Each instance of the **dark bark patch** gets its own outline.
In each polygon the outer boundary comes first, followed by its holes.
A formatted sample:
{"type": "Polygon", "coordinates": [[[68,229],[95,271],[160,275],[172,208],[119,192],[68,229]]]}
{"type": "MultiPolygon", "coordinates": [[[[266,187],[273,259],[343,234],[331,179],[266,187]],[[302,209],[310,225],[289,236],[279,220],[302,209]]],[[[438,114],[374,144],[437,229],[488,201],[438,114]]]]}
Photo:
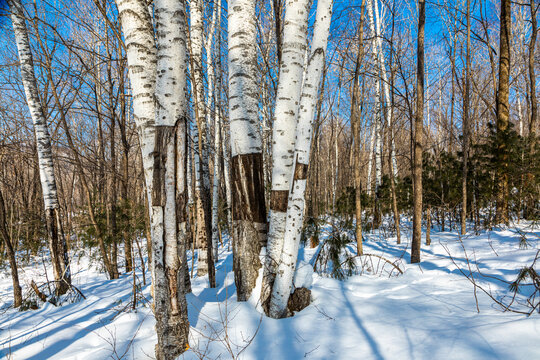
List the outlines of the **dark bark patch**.
{"type": "Polygon", "coordinates": [[[273,190],[271,191],[270,202],[270,209],[274,211],[281,212],[285,212],[287,211],[288,201],[289,191],[287,190],[273,190]]]}
{"type": "Polygon", "coordinates": [[[309,165],[300,163],[297,161],[295,166],[294,177],[295,180],[302,180],[307,179],[308,171],[308,166],[309,165]]]}
{"type": "Polygon", "coordinates": [[[264,196],[263,158],[261,153],[243,154],[232,157],[232,166],[231,173],[233,189],[232,194],[232,220],[247,220],[256,223],[266,223],[266,210],[264,196]]]}
{"type": "Polygon", "coordinates": [[[311,290],[304,287],[296,288],[289,298],[287,308],[291,313],[300,311],[310,305],[311,299],[311,290]]]}

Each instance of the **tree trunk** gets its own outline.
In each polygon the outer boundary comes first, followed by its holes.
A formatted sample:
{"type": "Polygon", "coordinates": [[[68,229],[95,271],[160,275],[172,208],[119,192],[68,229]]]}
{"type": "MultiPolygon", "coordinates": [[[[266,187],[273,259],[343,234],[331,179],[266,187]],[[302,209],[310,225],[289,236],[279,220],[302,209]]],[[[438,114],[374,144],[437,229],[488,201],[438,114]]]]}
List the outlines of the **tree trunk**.
{"type": "MultiPolygon", "coordinates": [[[[531,110],[529,128],[529,136],[532,140],[536,135],[538,119],[538,107],[536,93],[535,59],[535,54],[537,34],[538,29],[536,16],[537,10],[534,0],[530,0],[531,26],[531,37],[529,42],[528,65],[530,84],[530,92],[529,99],[531,110]]],[[[532,150],[533,143],[531,143],[531,152],[532,150]]]]}
{"type": "Polygon", "coordinates": [[[156,359],[174,359],[188,348],[188,335],[189,327],[185,297],[185,257],[186,237],[185,233],[187,216],[185,212],[186,191],[187,117],[186,42],[185,3],[177,0],[155,0],[155,12],[158,47],[157,55],[152,26],[152,20],[145,1],[139,0],[117,0],[121,24],[126,41],[129,74],[132,86],[134,113],[140,135],[148,197],[151,206],[152,270],[154,290],[154,307],[158,340],[156,359]],[[157,106],[157,110],[154,101],[154,90],[157,106]]]}
{"type": "Polygon", "coordinates": [[[499,50],[500,54],[499,63],[499,80],[497,96],[497,121],[496,125],[497,133],[497,160],[500,171],[497,188],[497,200],[496,217],[497,223],[501,223],[508,224],[509,219],[508,208],[508,198],[509,194],[508,179],[508,151],[505,134],[509,126],[509,87],[510,65],[510,47],[511,25],[511,0],[501,0],[500,31],[500,43],[499,50]]]}
{"type": "Polygon", "coordinates": [[[462,184],[462,202],[461,225],[461,235],[466,235],[467,196],[467,185],[468,163],[469,139],[469,123],[470,91],[470,68],[471,64],[470,51],[470,34],[471,30],[470,15],[470,0],[467,0],[467,27],[466,60],[466,66],[464,99],[462,128],[463,134],[463,151],[462,184]]]}
{"type": "MultiPolygon", "coordinates": [[[[530,114],[529,131],[529,153],[532,159],[534,153],[534,149],[536,144],[536,134],[538,119],[538,107],[536,93],[535,59],[535,54],[537,34],[538,29],[536,16],[537,10],[534,0],[530,0],[531,28],[531,37],[529,42],[528,65],[530,84],[528,88],[529,92],[529,101],[531,110],[530,114]]],[[[530,196],[526,204],[526,211],[525,218],[529,218],[534,211],[535,201],[534,196],[530,196]]],[[[527,174],[526,182],[530,183],[534,181],[534,175],[530,174],[527,174]]]]}
{"type": "Polygon", "coordinates": [[[233,267],[238,300],[246,301],[250,296],[255,284],[261,264],[259,257],[261,246],[265,245],[267,231],[263,168],[262,143],[258,127],[259,123],[257,110],[258,96],[256,68],[257,47],[256,42],[255,6],[254,0],[232,0],[229,5],[229,93],[230,137],[232,156],[231,176],[232,180],[232,215],[233,267]]]}
{"type": "Polygon", "coordinates": [[[208,273],[209,279],[210,287],[215,287],[215,271],[213,259],[211,223],[211,210],[208,145],[207,126],[205,113],[204,96],[202,51],[203,49],[203,9],[201,0],[195,0],[190,3],[190,35],[189,39],[190,59],[190,66],[192,78],[191,84],[193,89],[194,109],[198,134],[198,139],[197,143],[198,151],[198,160],[195,165],[195,171],[199,174],[198,190],[196,187],[197,229],[197,240],[205,253],[202,257],[199,251],[199,257],[200,275],[208,273]]]}
{"type": "Polygon", "coordinates": [[[332,13],[333,0],[318,0],[317,9],[312,42],[300,101],[298,123],[295,136],[296,140],[294,158],[294,169],[290,183],[290,201],[287,208],[286,223],[286,229],[282,253],[273,288],[269,310],[269,315],[274,318],[287,316],[287,306],[293,283],[292,283],[296,265],[304,217],[305,195],[313,129],[313,123],[322,71],[324,67],[325,56],[332,13]]]}
{"type": "Polygon", "coordinates": [[[41,183],[44,202],[48,241],[55,280],[57,285],[55,291],[57,296],[66,293],[71,283],[71,276],[67,245],[62,229],[59,208],[50,137],[47,124],[39,96],[39,92],[35,76],[33,61],[24,14],[23,6],[20,0],[8,0],[11,12],[11,17],[19,56],[22,80],[30,113],[32,118],[36,140],[41,183]]]}
{"type": "Polygon", "coordinates": [[[431,206],[428,206],[426,210],[426,245],[429,246],[430,246],[431,242],[431,238],[430,238],[432,222],[431,219],[431,206]]]}
{"type": "Polygon", "coordinates": [[[355,197],[355,213],[356,221],[355,230],[357,246],[357,255],[363,255],[362,215],[361,194],[362,193],[361,184],[361,143],[360,135],[361,131],[360,126],[360,99],[359,82],[360,68],[363,57],[363,36],[365,0],[362,0],[360,11],[359,32],[357,56],[355,65],[355,69],[353,81],[351,112],[351,121],[353,129],[354,143],[354,175],[355,197]]]}
{"type": "MultiPolygon", "coordinates": [[[[214,155],[212,193],[212,237],[213,259],[216,264],[218,261],[218,243],[220,235],[219,226],[219,189],[221,174],[220,175],[221,163],[221,105],[219,101],[222,89],[221,82],[221,75],[218,82],[215,78],[214,66],[210,62],[211,74],[209,68],[209,83],[211,77],[216,88],[213,92],[209,84],[209,91],[208,98],[213,97],[214,99],[213,106],[214,114],[214,155]]],[[[211,43],[212,31],[216,23],[216,17],[221,20],[221,3],[219,2],[214,5],[214,10],[207,48],[207,65],[212,48],[211,43]]],[[[217,47],[216,69],[221,70],[221,21],[219,21],[216,35],[217,47]]],[[[210,116],[207,116],[208,124],[210,116]]]]}
{"type": "Polygon", "coordinates": [[[5,205],[2,193],[0,188],[0,234],[3,240],[9,260],[11,272],[13,288],[14,300],[13,306],[16,308],[22,305],[22,291],[19,280],[17,264],[16,259],[16,255],[12,245],[11,238],[7,229],[6,216],[6,212],[5,205]]]}
{"type": "Polygon", "coordinates": [[[416,114],[414,126],[414,142],[413,193],[413,233],[411,255],[411,263],[416,263],[420,262],[420,254],[422,227],[422,168],[423,134],[423,119],[424,97],[424,38],[425,16],[425,0],[418,0],[419,8],[418,34],[417,45],[417,82],[416,87],[417,93],[416,114]]]}
{"type": "Polygon", "coordinates": [[[309,0],[287,0],[283,30],[282,55],[275,109],[272,140],[272,182],[271,189],[268,240],[261,297],[263,307],[268,303],[273,285],[283,246],[288,198],[293,165],[293,159],[295,140],[295,132],[302,85],[308,28],[309,0]]]}

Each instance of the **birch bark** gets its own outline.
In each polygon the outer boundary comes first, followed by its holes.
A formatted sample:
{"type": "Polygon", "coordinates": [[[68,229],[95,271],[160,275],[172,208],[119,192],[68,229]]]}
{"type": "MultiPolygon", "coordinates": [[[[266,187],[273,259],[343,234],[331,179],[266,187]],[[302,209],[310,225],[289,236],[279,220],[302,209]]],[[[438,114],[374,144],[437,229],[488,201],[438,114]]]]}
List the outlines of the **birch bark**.
{"type": "Polygon", "coordinates": [[[190,60],[195,114],[198,133],[198,162],[196,162],[195,171],[200,175],[199,187],[196,187],[197,229],[197,239],[199,244],[202,248],[200,255],[206,250],[206,254],[199,257],[199,266],[204,265],[198,271],[199,276],[208,273],[209,279],[210,287],[215,287],[215,270],[213,262],[213,255],[211,237],[211,219],[210,186],[208,156],[208,144],[207,127],[204,100],[204,92],[202,59],[203,41],[203,12],[201,0],[193,0],[190,4],[190,60]],[[207,262],[206,266],[203,262],[207,262]]]}
{"type": "Polygon", "coordinates": [[[149,202],[151,206],[152,268],[154,291],[154,307],[158,340],[156,359],[174,359],[187,348],[189,325],[187,318],[187,305],[185,301],[185,257],[186,221],[185,202],[187,197],[186,178],[187,131],[186,62],[186,31],[184,2],[176,0],[158,0],[154,1],[157,35],[157,55],[151,17],[146,2],[142,0],[116,0],[126,45],[129,74],[132,86],[134,115],[140,136],[144,170],[149,202]]]}
{"type": "Polygon", "coordinates": [[[386,121],[391,133],[390,149],[392,165],[393,169],[392,173],[395,179],[398,175],[398,171],[393,132],[394,132],[393,125],[393,114],[392,103],[390,93],[390,86],[387,74],[386,62],[384,57],[382,45],[381,22],[379,13],[377,0],[367,0],[368,15],[370,20],[370,26],[372,33],[375,38],[376,56],[375,58],[378,70],[382,80],[382,86],[385,104],[384,108],[386,121]],[[373,12],[372,1],[375,1],[375,10],[373,12]]]}
{"type": "Polygon", "coordinates": [[[231,151],[232,167],[231,171],[232,185],[232,209],[233,267],[239,302],[248,300],[254,287],[261,264],[259,257],[260,249],[266,238],[266,212],[264,194],[262,151],[258,113],[258,93],[256,78],[256,60],[257,52],[256,41],[255,2],[251,0],[232,0],[229,4],[229,63],[229,106],[231,151]]]}
{"type": "Polygon", "coordinates": [[[296,264],[304,216],[305,194],[311,147],[314,115],[320,83],[321,75],[323,71],[332,11],[333,0],[319,0],[317,6],[316,21],[314,25],[314,31],[300,103],[298,123],[295,135],[296,139],[294,157],[295,161],[290,183],[290,192],[286,218],[286,228],[282,253],[273,288],[269,311],[270,315],[275,318],[287,316],[287,305],[292,287],[292,282],[296,264]]]}
{"type": "Polygon", "coordinates": [[[11,18],[17,46],[20,64],[21,76],[30,113],[33,122],[40,174],[40,180],[42,189],[46,219],[48,241],[55,280],[57,284],[55,291],[57,296],[66,293],[71,283],[71,276],[67,246],[63,231],[60,217],[57,190],[52,155],[51,142],[45,115],[39,97],[39,93],[35,76],[33,60],[24,13],[23,6],[20,0],[8,0],[11,12],[11,18]]]}
{"type": "Polygon", "coordinates": [[[287,0],[283,30],[283,37],[279,81],[276,99],[275,116],[272,139],[272,177],[268,239],[261,299],[264,308],[267,309],[276,272],[283,246],[283,238],[285,231],[285,223],[291,176],[293,168],[293,158],[295,142],[295,132],[297,121],[298,106],[300,99],[304,68],[304,60],[306,48],[308,18],[310,7],[310,0],[287,0]]]}
{"type": "Polygon", "coordinates": [[[213,259],[216,264],[218,261],[218,251],[219,229],[218,225],[220,170],[221,142],[221,129],[220,114],[218,100],[221,93],[221,82],[216,81],[215,69],[212,61],[213,57],[212,52],[212,41],[214,30],[216,27],[216,19],[218,19],[216,34],[217,48],[218,53],[216,61],[218,72],[221,68],[221,41],[221,4],[219,1],[214,4],[214,9],[206,47],[207,58],[208,80],[207,109],[212,108],[213,111],[207,113],[207,123],[210,123],[210,118],[213,113],[214,117],[214,155],[212,191],[212,237],[213,259]]]}
{"type": "Polygon", "coordinates": [[[184,352],[188,345],[189,322],[187,316],[187,308],[185,283],[186,261],[185,254],[187,239],[186,225],[187,217],[186,210],[187,190],[186,186],[187,134],[187,87],[185,6],[182,0],[156,0],[154,4],[157,46],[157,57],[155,141],[152,204],[153,217],[162,219],[163,226],[153,233],[156,288],[155,294],[156,324],[159,345],[156,352],[157,359],[172,359],[184,352]]]}

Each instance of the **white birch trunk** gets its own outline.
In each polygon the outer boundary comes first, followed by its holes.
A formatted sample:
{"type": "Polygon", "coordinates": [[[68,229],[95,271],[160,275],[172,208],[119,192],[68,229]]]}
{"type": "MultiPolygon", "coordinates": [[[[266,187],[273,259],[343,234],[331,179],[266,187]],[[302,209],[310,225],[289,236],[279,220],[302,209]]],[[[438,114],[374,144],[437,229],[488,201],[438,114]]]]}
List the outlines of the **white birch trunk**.
{"type": "Polygon", "coordinates": [[[199,152],[199,132],[196,128],[192,133],[193,137],[193,170],[195,174],[195,195],[196,223],[196,246],[198,255],[197,272],[197,276],[203,276],[208,274],[208,258],[206,249],[206,245],[203,240],[206,239],[205,230],[205,224],[199,220],[200,214],[203,210],[200,195],[202,191],[201,173],[200,168],[201,168],[199,152]]]}
{"type": "MultiPolygon", "coordinates": [[[[374,131],[375,173],[375,191],[376,195],[380,185],[381,179],[382,153],[382,142],[381,138],[382,124],[381,110],[382,106],[381,91],[381,81],[379,77],[375,77],[375,109],[374,114],[375,118],[374,131]]],[[[367,5],[368,15],[371,33],[374,39],[373,39],[371,48],[373,60],[376,65],[375,66],[380,77],[382,77],[383,73],[386,74],[386,70],[381,68],[381,63],[382,63],[378,44],[379,34],[378,32],[379,28],[378,24],[375,22],[372,1],[375,1],[375,5],[377,5],[377,0],[368,0],[367,5]]],[[[378,17],[378,11],[376,13],[378,17]]]]}
{"type": "MultiPolygon", "coordinates": [[[[232,201],[232,196],[230,170],[230,147],[229,149],[230,142],[227,136],[227,131],[224,124],[222,128],[223,133],[221,134],[222,140],[223,166],[223,176],[225,185],[225,189],[227,206],[227,219],[230,233],[232,230],[232,211],[231,207],[232,201]]],[[[228,240],[231,241],[231,239],[228,240]]]]}
{"type": "Polygon", "coordinates": [[[375,131],[375,193],[377,194],[380,184],[381,186],[382,168],[382,116],[381,111],[382,105],[380,93],[380,80],[376,78],[376,102],[377,108],[375,112],[376,116],[375,131]]]}
{"type": "MultiPolygon", "coordinates": [[[[373,154],[375,139],[376,129],[374,128],[374,124],[372,124],[372,132],[370,140],[370,144],[368,152],[368,169],[367,174],[366,193],[369,195],[373,194],[372,193],[372,170],[373,158],[373,154]]],[[[376,121],[376,115],[374,115],[373,118],[374,119],[373,123],[377,122],[376,121]]]]}
{"type": "Polygon", "coordinates": [[[218,252],[219,230],[218,226],[219,198],[220,171],[221,143],[221,124],[219,115],[219,111],[216,111],[214,123],[214,147],[215,151],[214,156],[214,163],[212,193],[212,242],[213,246],[214,262],[218,263],[218,252]]]}
{"type": "Polygon", "coordinates": [[[395,179],[398,175],[397,161],[395,151],[395,139],[393,125],[393,110],[391,106],[390,87],[387,75],[386,63],[383,52],[382,43],[381,24],[378,8],[378,4],[377,0],[367,0],[367,4],[368,16],[370,24],[370,29],[375,41],[375,49],[371,48],[375,55],[375,61],[382,80],[382,85],[385,102],[385,114],[387,126],[389,127],[391,136],[390,147],[392,161],[393,175],[395,179]],[[372,5],[372,1],[375,1],[375,15],[374,13],[372,5]]]}
{"type": "Polygon", "coordinates": [[[66,292],[71,283],[71,275],[66,240],[63,233],[60,217],[57,191],[52,154],[51,142],[45,115],[39,97],[39,92],[35,76],[33,60],[24,14],[23,6],[20,0],[8,0],[11,12],[11,18],[15,36],[20,63],[21,77],[30,114],[33,122],[43,199],[47,225],[48,243],[51,254],[51,259],[53,266],[53,271],[57,286],[55,290],[57,296],[66,292]]]}
{"type": "MultiPolygon", "coordinates": [[[[125,39],[129,78],[131,85],[131,95],[133,106],[133,117],[137,127],[144,173],[149,209],[151,237],[157,221],[153,216],[151,200],[152,192],[153,156],[155,136],[154,122],[155,118],[155,111],[154,94],[155,90],[156,54],[153,29],[149,9],[142,0],[116,0],[121,26],[125,39]]],[[[151,265],[153,283],[155,283],[154,272],[155,260],[153,255],[151,265]]]]}
{"type": "Polygon", "coordinates": [[[191,83],[193,90],[195,109],[196,121],[198,132],[198,160],[195,164],[195,170],[199,175],[199,186],[196,190],[197,212],[197,239],[202,247],[203,251],[199,251],[199,262],[198,275],[204,275],[208,272],[210,287],[215,287],[215,278],[214,265],[212,260],[213,254],[212,250],[210,184],[208,146],[208,125],[206,121],[206,115],[203,76],[203,61],[202,57],[203,45],[203,5],[201,0],[193,0],[190,4],[190,14],[191,66],[191,83]],[[205,250],[206,254],[201,253],[205,250]]]}
{"type": "Polygon", "coordinates": [[[187,102],[186,33],[184,2],[179,0],[154,0],[156,28],[157,49],[156,108],[156,137],[154,153],[154,164],[152,206],[153,215],[163,220],[163,226],[153,234],[155,266],[156,327],[159,345],[156,354],[157,358],[167,359],[177,356],[183,352],[188,345],[189,322],[187,316],[187,303],[185,297],[185,274],[186,224],[185,202],[187,197],[185,182],[186,158],[187,102]]]}
{"type": "MultiPolygon", "coordinates": [[[[212,51],[213,34],[216,27],[216,19],[221,19],[221,4],[218,0],[214,5],[211,25],[208,36],[206,46],[208,77],[207,109],[213,108],[213,111],[207,113],[207,123],[210,123],[210,119],[211,113],[214,114],[214,155],[212,193],[212,237],[213,259],[216,264],[218,261],[218,253],[219,231],[218,223],[219,201],[220,168],[221,150],[221,128],[219,102],[218,100],[221,93],[221,88],[215,78],[215,72],[212,60],[213,56],[212,51]],[[212,107],[212,96],[214,100],[212,107]]],[[[216,37],[218,52],[216,63],[220,65],[221,51],[220,52],[221,40],[221,21],[219,21],[216,33],[216,37]]],[[[221,66],[218,66],[218,71],[220,71],[221,66]]]]}
{"type": "Polygon", "coordinates": [[[282,55],[275,109],[272,140],[272,179],[270,205],[269,227],[265,268],[261,297],[264,306],[268,301],[282,250],[285,225],[288,196],[293,165],[293,158],[298,108],[300,100],[304,68],[303,68],[306,46],[308,20],[310,0],[287,0],[283,30],[282,55]]]}
{"type": "Polygon", "coordinates": [[[287,218],[283,249],[279,266],[273,288],[270,306],[270,316],[275,317],[282,317],[287,315],[287,305],[292,287],[292,282],[296,264],[304,216],[305,194],[312,139],[314,115],[324,63],[332,12],[332,0],[319,0],[318,3],[313,37],[300,104],[298,124],[296,131],[296,140],[294,157],[295,162],[290,184],[290,194],[287,209],[287,218]]]}
{"type": "Polygon", "coordinates": [[[158,339],[156,359],[171,359],[182,353],[187,348],[189,327],[185,297],[185,263],[185,206],[176,206],[185,203],[186,194],[186,121],[187,117],[186,76],[186,32],[184,3],[178,0],[155,0],[158,54],[156,50],[151,14],[144,0],[116,0],[126,44],[129,74],[132,86],[134,114],[139,133],[148,198],[151,205],[152,275],[154,290],[154,306],[158,339]]]}
{"type": "Polygon", "coordinates": [[[230,134],[232,162],[231,181],[233,189],[232,210],[233,266],[239,302],[248,300],[255,285],[259,270],[261,266],[259,256],[261,245],[266,238],[266,211],[264,199],[264,186],[262,160],[262,146],[258,113],[258,95],[256,66],[257,46],[254,0],[231,0],[229,4],[229,30],[228,34],[229,58],[229,100],[230,134]]]}

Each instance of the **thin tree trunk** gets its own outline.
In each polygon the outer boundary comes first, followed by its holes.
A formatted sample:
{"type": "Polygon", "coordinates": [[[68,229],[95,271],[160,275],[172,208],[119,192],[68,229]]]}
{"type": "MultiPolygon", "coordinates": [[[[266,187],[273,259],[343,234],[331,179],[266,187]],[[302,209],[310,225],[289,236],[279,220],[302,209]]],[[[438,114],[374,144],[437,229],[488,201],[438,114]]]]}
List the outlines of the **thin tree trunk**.
{"type": "MultiPolygon", "coordinates": [[[[528,65],[530,84],[528,88],[529,92],[529,101],[531,110],[530,114],[529,131],[529,153],[531,157],[533,156],[536,143],[536,134],[538,119],[538,108],[536,92],[535,58],[535,52],[538,28],[536,16],[537,10],[534,0],[530,0],[531,30],[531,37],[529,42],[528,65]]],[[[526,204],[525,218],[529,218],[531,213],[534,212],[535,201],[534,196],[530,196],[526,204]]],[[[527,183],[532,183],[535,175],[527,174],[527,183]]]]}
{"type": "Polygon", "coordinates": [[[198,133],[198,160],[195,165],[195,170],[199,175],[199,186],[196,190],[197,226],[197,238],[202,250],[206,252],[203,257],[199,252],[199,266],[202,265],[200,275],[208,273],[210,287],[215,287],[215,269],[213,259],[212,241],[211,220],[211,209],[208,145],[207,127],[204,102],[203,67],[202,57],[203,43],[203,5],[201,0],[195,0],[190,3],[190,24],[191,28],[189,33],[190,65],[192,79],[191,84],[193,89],[194,101],[194,110],[198,133]]]}
{"type": "Polygon", "coordinates": [[[393,42],[395,30],[395,3],[394,1],[392,11],[392,29],[390,45],[391,45],[390,54],[390,84],[392,91],[390,99],[390,104],[387,109],[390,113],[389,119],[391,119],[390,124],[389,134],[391,138],[390,144],[389,163],[390,174],[393,174],[390,181],[391,187],[392,207],[397,244],[401,244],[400,221],[400,216],[397,204],[396,186],[396,182],[398,174],[397,163],[395,152],[394,139],[395,135],[393,119],[393,114],[395,103],[394,90],[395,72],[393,64],[394,55],[393,46],[394,42],[393,42]]]}
{"type": "Polygon", "coordinates": [[[467,0],[467,27],[466,60],[466,66],[464,99],[462,128],[463,134],[463,147],[462,188],[462,201],[461,224],[461,235],[465,235],[466,233],[467,198],[467,185],[468,163],[469,139],[469,130],[470,86],[470,68],[471,64],[470,51],[470,34],[471,30],[470,15],[470,0],[467,0]]]}
{"type": "Polygon", "coordinates": [[[13,306],[16,308],[22,305],[22,291],[19,280],[17,264],[16,260],[16,256],[6,224],[6,212],[5,205],[2,193],[0,188],[0,234],[3,240],[8,257],[10,265],[12,280],[13,287],[14,301],[13,306]]]}
{"type": "Polygon", "coordinates": [[[51,142],[44,112],[40,102],[38,89],[34,71],[33,61],[23,7],[20,0],[8,0],[11,12],[11,18],[15,35],[20,63],[22,79],[28,105],[33,122],[36,141],[42,191],[44,202],[48,241],[56,284],[56,295],[64,294],[68,289],[71,283],[71,274],[66,240],[62,229],[52,155],[51,142]]]}
{"type": "Polygon", "coordinates": [[[424,98],[424,38],[425,16],[425,0],[418,0],[419,10],[417,49],[417,95],[416,114],[414,126],[414,143],[413,192],[413,233],[411,253],[411,263],[416,263],[420,262],[420,254],[422,227],[422,165],[423,137],[423,120],[424,98]]]}
{"type": "Polygon", "coordinates": [[[508,130],[509,122],[509,87],[510,65],[510,47],[511,25],[511,0],[501,0],[500,31],[500,43],[499,50],[500,54],[499,63],[499,80],[497,96],[497,121],[496,125],[498,137],[497,152],[497,159],[499,168],[501,172],[499,175],[497,193],[497,204],[496,213],[497,223],[501,223],[508,224],[509,219],[508,208],[508,198],[509,192],[507,167],[508,169],[508,146],[504,134],[508,130]]]}
{"type": "Polygon", "coordinates": [[[432,222],[431,217],[431,206],[428,206],[426,210],[426,245],[429,246],[430,246],[431,242],[431,238],[430,238],[432,222]]]}
{"type": "Polygon", "coordinates": [[[361,132],[360,125],[360,102],[359,79],[361,63],[364,55],[363,50],[363,36],[365,0],[361,1],[360,14],[357,55],[353,82],[351,112],[351,122],[353,127],[354,145],[354,175],[355,197],[355,213],[356,221],[355,230],[357,246],[357,255],[363,255],[362,216],[361,193],[362,193],[361,184],[361,145],[360,136],[361,132]]]}
{"type": "MultiPolygon", "coordinates": [[[[538,119],[538,107],[536,93],[535,59],[536,42],[538,29],[536,16],[537,10],[534,0],[530,0],[531,26],[531,37],[529,42],[528,65],[530,84],[530,99],[529,99],[531,110],[529,128],[529,136],[532,140],[536,135],[538,119]]],[[[534,144],[531,141],[531,151],[534,144]]]]}
{"type": "MultiPolygon", "coordinates": [[[[214,6],[214,10],[209,37],[207,44],[207,68],[210,67],[213,71],[208,70],[209,74],[209,90],[208,99],[214,98],[213,106],[214,114],[214,165],[212,191],[212,236],[213,258],[214,262],[218,263],[218,243],[220,236],[218,219],[219,211],[219,188],[221,176],[220,172],[221,166],[221,111],[219,99],[222,90],[221,81],[221,75],[218,82],[215,78],[214,66],[208,62],[212,48],[211,43],[213,29],[216,25],[216,17],[219,19],[216,32],[217,52],[217,57],[216,62],[218,71],[221,71],[221,3],[217,2],[214,6]],[[210,82],[214,83],[215,89],[213,92],[211,88],[210,82]]],[[[210,116],[207,116],[208,124],[210,116]]]]}

